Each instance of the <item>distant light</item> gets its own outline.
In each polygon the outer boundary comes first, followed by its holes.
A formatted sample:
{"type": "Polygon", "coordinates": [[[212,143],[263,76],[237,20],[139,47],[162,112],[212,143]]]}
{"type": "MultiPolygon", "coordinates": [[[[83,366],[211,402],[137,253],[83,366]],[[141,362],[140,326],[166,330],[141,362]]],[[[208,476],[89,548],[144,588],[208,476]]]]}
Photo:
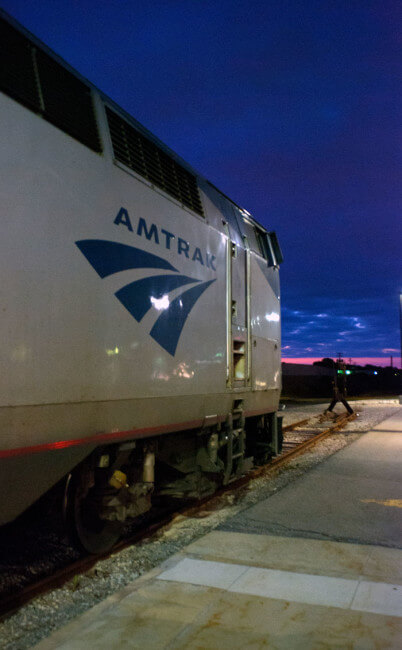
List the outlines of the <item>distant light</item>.
{"type": "Polygon", "coordinates": [[[164,310],[168,308],[170,303],[168,295],[167,294],[158,299],[152,296],[151,295],[150,300],[153,306],[158,310],[164,310]]]}
{"type": "Polygon", "coordinates": [[[346,370],[346,374],[349,375],[353,372],[350,370],[346,370]]]}
{"type": "Polygon", "coordinates": [[[376,375],[379,373],[376,371],[375,370],[373,374],[376,375]]]}

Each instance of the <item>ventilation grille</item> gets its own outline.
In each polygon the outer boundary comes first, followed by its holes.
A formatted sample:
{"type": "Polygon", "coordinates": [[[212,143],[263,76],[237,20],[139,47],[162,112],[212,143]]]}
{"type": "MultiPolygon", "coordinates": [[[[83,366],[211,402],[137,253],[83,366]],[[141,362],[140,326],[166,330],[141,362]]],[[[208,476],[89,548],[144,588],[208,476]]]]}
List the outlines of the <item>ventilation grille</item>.
{"type": "Polygon", "coordinates": [[[190,208],[203,217],[203,211],[198,188],[196,178],[179,164],[110,109],[106,108],[107,116],[114,152],[115,158],[158,187],[162,189],[183,204],[190,208]]]}
{"type": "Polygon", "coordinates": [[[0,19],[0,79],[1,89],[10,96],[32,109],[39,111],[41,106],[39,92],[36,79],[31,43],[23,36],[18,32],[9,26],[4,20],[0,19]]]}
{"type": "Polygon", "coordinates": [[[24,36],[0,18],[0,88],[8,95],[41,115],[47,120],[98,153],[101,149],[92,101],[90,88],[44,52],[36,47],[24,36]]]}

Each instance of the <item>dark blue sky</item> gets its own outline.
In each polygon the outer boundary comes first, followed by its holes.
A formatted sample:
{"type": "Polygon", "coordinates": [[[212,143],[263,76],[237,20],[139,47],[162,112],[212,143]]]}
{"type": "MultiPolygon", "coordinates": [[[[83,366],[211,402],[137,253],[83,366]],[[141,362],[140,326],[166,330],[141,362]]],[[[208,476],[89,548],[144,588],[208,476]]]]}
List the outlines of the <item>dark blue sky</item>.
{"type": "Polygon", "coordinates": [[[291,358],[333,356],[340,350],[346,357],[399,357],[398,293],[402,288],[401,258],[402,4],[399,0],[339,0],[207,1],[139,1],[39,0],[3,0],[2,7],[11,14],[202,173],[270,229],[277,231],[285,257],[282,273],[284,355],[291,358]]]}

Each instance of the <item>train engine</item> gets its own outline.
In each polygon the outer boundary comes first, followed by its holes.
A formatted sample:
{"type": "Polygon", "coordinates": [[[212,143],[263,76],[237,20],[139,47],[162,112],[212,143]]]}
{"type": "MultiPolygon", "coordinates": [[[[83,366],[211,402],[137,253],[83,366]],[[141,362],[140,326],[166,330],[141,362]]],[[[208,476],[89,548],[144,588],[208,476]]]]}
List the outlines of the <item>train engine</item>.
{"type": "Polygon", "coordinates": [[[280,420],[276,417],[281,389],[279,267],[283,259],[276,236],[235,203],[3,11],[0,15],[0,94],[1,164],[1,306],[2,374],[0,380],[0,526],[13,520],[55,485],[63,485],[62,511],[79,544],[92,553],[102,552],[116,541],[126,521],[149,511],[155,497],[200,498],[243,473],[252,464],[263,462],[280,449],[280,420]]]}

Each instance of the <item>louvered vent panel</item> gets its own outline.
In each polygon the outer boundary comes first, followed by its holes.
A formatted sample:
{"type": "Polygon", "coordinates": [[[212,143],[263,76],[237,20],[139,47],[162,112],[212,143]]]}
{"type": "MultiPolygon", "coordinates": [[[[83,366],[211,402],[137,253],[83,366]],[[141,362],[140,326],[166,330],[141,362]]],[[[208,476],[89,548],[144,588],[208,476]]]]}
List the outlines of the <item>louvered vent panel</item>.
{"type": "Polygon", "coordinates": [[[0,18],[0,87],[2,91],[26,106],[36,111],[40,111],[40,99],[35,74],[34,64],[32,52],[32,47],[30,41],[13,28],[4,20],[0,18]]]}
{"type": "Polygon", "coordinates": [[[111,136],[113,142],[114,152],[117,159],[121,161],[128,166],[132,168],[132,165],[126,143],[125,133],[124,129],[124,125],[119,119],[115,119],[117,116],[113,113],[109,114],[108,110],[108,120],[109,128],[111,136]]]}
{"type": "Polygon", "coordinates": [[[99,152],[101,149],[90,89],[86,84],[82,82],[5,21],[0,18],[0,86],[3,91],[21,103],[39,113],[47,120],[92,149],[99,152]]]}
{"type": "Polygon", "coordinates": [[[151,182],[197,213],[203,216],[203,211],[198,188],[196,178],[156,145],[145,137],[110,109],[106,108],[107,116],[111,135],[115,158],[126,165],[151,182]]]}
{"type": "Polygon", "coordinates": [[[57,126],[95,151],[100,151],[100,147],[90,89],[82,82],[57,62],[40,50],[37,53],[37,62],[44,104],[44,117],[57,126]]]}

